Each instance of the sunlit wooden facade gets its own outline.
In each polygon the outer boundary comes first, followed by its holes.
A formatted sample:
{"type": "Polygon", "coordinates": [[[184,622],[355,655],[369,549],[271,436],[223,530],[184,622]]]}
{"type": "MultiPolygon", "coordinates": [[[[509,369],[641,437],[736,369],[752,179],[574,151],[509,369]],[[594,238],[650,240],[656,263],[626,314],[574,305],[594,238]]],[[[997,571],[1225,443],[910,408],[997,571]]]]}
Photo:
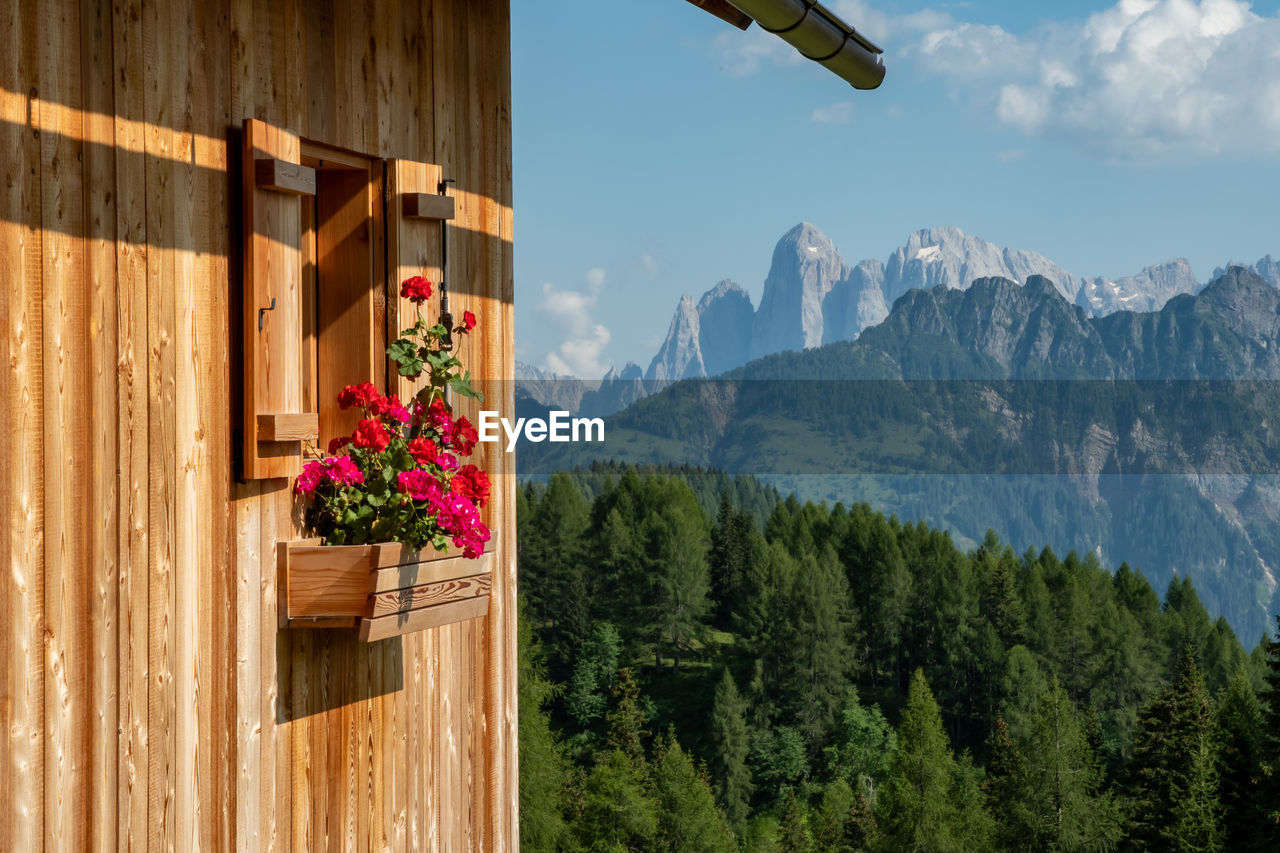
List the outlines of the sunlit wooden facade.
{"type": "MultiPolygon", "coordinates": [[[[280,630],[277,617],[275,543],[298,536],[298,511],[287,476],[241,479],[244,317],[242,137],[245,119],[258,119],[308,142],[368,159],[384,208],[397,180],[417,180],[429,192],[441,176],[457,180],[450,263],[455,313],[471,308],[481,325],[462,351],[494,408],[508,408],[513,359],[509,12],[502,0],[215,0],[7,2],[0,16],[0,318],[0,494],[0,848],[7,850],[514,850],[517,846],[513,466],[500,450],[482,458],[496,485],[489,518],[498,546],[488,615],[375,643],[361,643],[353,630],[280,630]],[[377,165],[394,159],[427,165],[416,172],[377,165]]],[[[373,244],[387,282],[439,264],[435,241],[387,218],[373,244]]],[[[383,328],[396,320],[397,300],[381,285],[370,296],[383,328]]]]}

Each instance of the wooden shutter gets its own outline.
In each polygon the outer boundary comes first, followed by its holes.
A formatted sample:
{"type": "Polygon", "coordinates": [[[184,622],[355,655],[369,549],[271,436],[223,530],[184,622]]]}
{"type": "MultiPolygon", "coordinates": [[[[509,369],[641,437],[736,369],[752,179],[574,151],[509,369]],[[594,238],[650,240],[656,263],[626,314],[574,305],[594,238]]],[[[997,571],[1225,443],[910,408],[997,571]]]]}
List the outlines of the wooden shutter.
{"type": "MultiPolygon", "coordinates": [[[[397,309],[389,312],[392,321],[391,332],[393,336],[414,323],[415,305],[399,296],[399,283],[412,275],[423,275],[434,284],[438,284],[441,273],[440,239],[444,221],[453,217],[453,198],[438,196],[443,171],[440,166],[399,159],[387,160],[387,211],[389,303],[397,309]]],[[[440,309],[438,287],[432,298],[422,309],[430,322],[438,317],[440,309]]],[[[407,400],[416,390],[415,383],[400,376],[398,389],[402,400],[407,400]]],[[[392,364],[391,377],[398,377],[392,364]]]]}
{"type": "Polygon", "coordinates": [[[316,172],[302,164],[299,136],[255,119],[247,119],[243,131],[243,191],[244,265],[243,290],[244,343],[244,447],[242,473],[247,480],[294,476],[301,471],[301,442],[318,437],[318,416],[303,409],[301,199],[316,194],[316,172]]]}

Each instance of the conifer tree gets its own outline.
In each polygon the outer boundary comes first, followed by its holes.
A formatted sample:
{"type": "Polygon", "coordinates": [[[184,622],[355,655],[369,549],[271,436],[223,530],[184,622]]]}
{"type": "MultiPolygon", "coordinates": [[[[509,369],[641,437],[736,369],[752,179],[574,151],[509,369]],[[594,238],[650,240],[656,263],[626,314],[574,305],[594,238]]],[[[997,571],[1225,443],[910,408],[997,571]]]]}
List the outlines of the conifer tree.
{"type": "Polygon", "coordinates": [[[651,778],[650,767],[645,758],[643,743],[647,718],[640,704],[640,694],[631,669],[625,668],[618,672],[618,682],[614,690],[614,707],[607,717],[607,738],[583,784],[580,812],[573,824],[574,832],[583,848],[588,851],[643,850],[654,849],[658,830],[658,804],[650,794],[651,778]]]}
{"type": "Polygon", "coordinates": [[[1222,850],[1222,832],[1217,777],[1213,762],[1215,734],[1209,698],[1189,642],[1185,646],[1175,682],[1160,692],[1141,712],[1133,746],[1130,821],[1130,840],[1138,849],[1222,850]]]}
{"type": "Polygon", "coordinates": [[[813,846],[804,807],[796,796],[794,790],[789,790],[784,804],[783,813],[779,829],[779,836],[777,848],[778,853],[811,853],[813,846]]]}
{"type": "Polygon", "coordinates": [[[873,804],[865,792],[856,791],[843,828],[843,833],[837,847],[838,853],[866,853],[877,849],[882,841],[875,815],[873,804]]]}
{"type": "Polygon", "coordinates": [[[536,853],[557,851],[567,829],[564,813],[568,777],[567,770],[545,708],[552,696],[553,687],[546,679],[541,653],[521,604],[518,615],[518,748],[521,783],[519,791],[521,848],[536,853]]]}
{"type": "Polygon", "coordinates": [[[623,753],[642,774],[645,768],[643,741],[648,733],[644,727],[648,721],[647,716],[641,707],[639,688],[635,680],[633,671],[629,668],[623,668],[618,673],[618,680],[614,692],[614,708],[606,718],[607,728],[606,748],[615,749],[623,753]]]}
{"type": "Polygon", "coordinates": [[[735,832],[741,834],[746,823],[753,786],[748,760],[750,748],[750,734],[746,721],[746,704],[741,696],[731,673],[726,668],[716,688],[712,705],[709,729],[712,760],[711,771],[717,801],[735,832]]]}
{"type": "Polygon", "coordinates": [[[826,554],[819,560],[810,555],[797,563],[782,555],[774,555],[786,572],[779,577],[780,591],[765,617],[762,654],[765,695],[781,721],[798,726],[811,744],[816,744],[830,727],[845,689],[850,656],[848,640],[849,624],[845,579],[832,554],[826,554]]]}
{"type": "Polygon", "coordinates": [[[814,837],[814,846],[819,853],[841,853],[844,847],[846,824],[849,819],[855,800],[855,792],[843,778],[838,778],[825,787],[820,805],[815,816],[814,837]]]}
{"type": "Polygon", "coordinates": [[[657,739],[652,764],[652,783],[658,809],[658,848],[673,853],[734,853],[736,849],[733,833],[717,807],[708,782],[681,748],[673,731],[657,739]]]}
{"type": "Polygon", "coordinates": [[[1215,724],[1217,728],[1225,845],[1226,850],[1262,853],[1273,849],[1278,838],[1267,822],[1265,779],[1262,757],[1262,709],[1245,670],[1241,667],[1221,695],[1215,710],[1215,724]]]}
{"type": "Polygon", "coordinates": [[[622,749],[610,748],[599,754],[583,786],[580,811],[573,823],[573,829],[581,849],[595,853],[614,853],[621,850],[657,850],[658,820],[658,805],[647,793],[645,776],[622,749]]]}
{"type": "Polygon", "coordinates": [[[649,563],[652,597],[643,611],[647,614],[648,630],[655,644],[655,656],[660,648],[669,651],[673,659],[673,671],[678,671],[681,657],[690,650],[692,643],[703,638],[706,630],[703,618],[708,608],[709,579],[706,558],[705,520],[692,492],[684,484],[672,483],[671,497],[649,520],[649,563]]]}
{"type": "Polygon", "coordinates": [[[621,640],[616,629],[610,623],[604,622],[597,625],[578,653],[564,699],[565,708],[580,728],[587,729],[604,717],[617,677],[621,640]]]}
{"type": "Polygon", "coordinates": [[[978,769],[974,764],[971,754],[966,750],[956,762],[951,784],[950,799],[956,817],[953,828],[950,833],[954,839],[954,849],[968,853],[983,853],[994,850],[995,825],[985,803],[985,797],[981,788],[978,769]]]}
{"type": "Polygon", "coordinates": [[[1119,838],[1121,827],[1118,807],[1110,795],[1102,791],[1102,771],[1081,721],[1070,699],[1055,677],[1038,702],[1029,737],[1023,749],[1022,774],[1012,794],[1017,805],[1015,820],[1026,821],[1026,831],[1021,838],[1036,849],[1069,851],[1111,848],[1119,838]]]}
{"type": "Polygon", "coordinates": [[[1267,804],[1267,827],[1271,838],[1280,839],[1280,615],[1276,615],[1276,635],[1265,643],[1266,666],[1264,689],[1260,697],[1262,708],[1262,730],[1261,741],[1265,774],[1263,802],[1267,804]]]}
{"type": "MultiPolygon", "coordinates": [[[[982,615],[988,620],[1005,646],[1014,646],[1024,641],[1026,626],[1025,607],[1018,592],[1013,570],[1013,551],[998,554],[985,552],[984,556],[993,563],[985,584],[980,603],[982,615]]],[[[994,548],[998,543],[988,531],[988,544],[994,548]]]]}
{"type": "Polygon", "coordinates": [[[562,681],[567,675],[575,652],[590,631],[589,595],[580,557],[583,535],[589,522],[586,501],[572,480],[566,474],[555,474],[550,480],[546,491],[533,513],[521,554],[523,577],[522,589],[526,589],[532,617],[537,621],[550,623],[549,654],[556,679],[562,681]]]}
{"type": "Polygon", "coordinates": [[[905,682],[903,662],[904,633],[915,581],[900,547],[896,520],[888,521],[865,504],[859,504],[851,513],[849,526],[840,550],[841,561],[845,567],[854,600],[864,603],[868,673],[873,689],[894,688],[905,682]]]}
{"type": "Polygon", "coordinates": [[[990,820],[973,776],[959,765],[951,752],[938,706],[920,669],[913,677],[897,736],[897,747],[888,776],[877,802],[877,817],[889,849],[900,851],[928,851],[932,853],[978,849],[972,846],[976,842],[989,841],[990,820]]]}
{"type": "Polygon", "coordinates": [[[754,537],[755,533],[754,523],[749,513],[734,508],[730,503],[727,492],[723,494],[715,525],[712,529],[708,561],[712,599],[714,603],[714,625],[727,631],[731,626],[733,615],[744,603],[752,560],[756,558],[754,537]]]}
{"type": "Polygon", "coordinates": [[[1003,717],[997,717],[987,744],[986,776],[983,785],[996,827],[995,836],[998,846],[1004,849],[1026,849],[1030,844],[1027,829],[1030,822],[1024,813],[1021,794],[1026,771],[1023,753],[1014,742],[1008,724],[1003,717]]]}

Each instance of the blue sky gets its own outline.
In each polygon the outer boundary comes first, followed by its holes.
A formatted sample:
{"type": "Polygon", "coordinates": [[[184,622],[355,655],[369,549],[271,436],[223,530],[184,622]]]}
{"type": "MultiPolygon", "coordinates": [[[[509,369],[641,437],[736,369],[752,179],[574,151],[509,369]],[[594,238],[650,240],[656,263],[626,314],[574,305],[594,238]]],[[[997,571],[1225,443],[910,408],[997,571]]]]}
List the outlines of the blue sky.
{"type": "Polygon", "coordinates": [[[774,243],[788,228],[805,219],[825,231],[851,264],[869,256],[884,259],[916,229],[950,224],[1001,245],[1038,251],[1077,275],[1123,276],[1172,257],[1186,257],[1202,281],[1228,259],[1252,261],[1280,247],[1280,0],[1120,0],[1116,2],[828,2],[844,19],[886,49],[887,79],[877,91],[859,92],[756,27],[743,33],[682,0],[622,3],[594,0],[512,2],[512,50],[517,358],[532,364],[588,377],[632,359],[647,368],[682,292],[697,296],[724,277],[738,281],[758,304],[774,243]]]}

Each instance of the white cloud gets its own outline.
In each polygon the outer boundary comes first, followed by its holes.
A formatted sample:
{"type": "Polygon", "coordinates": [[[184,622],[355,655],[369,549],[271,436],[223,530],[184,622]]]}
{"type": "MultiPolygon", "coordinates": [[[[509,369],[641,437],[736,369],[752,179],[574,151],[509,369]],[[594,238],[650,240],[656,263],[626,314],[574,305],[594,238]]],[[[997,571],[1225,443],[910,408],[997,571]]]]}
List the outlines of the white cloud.
{"type": "MultiPolygon", "coordinates": [[[[1124,0],[1082,19],[1047,23],[1026,34],[1014,34],[996,25],[958,20],[951,13],[933,8],[902,15],[889,14],[860,0],[837,0],[832,9],[872,41],[885,48],[891,77],[907,62],[946,79],[953,89],[1005,124],[1030,135],[1065,137],[1094,153],[1110,159],[1189,158],[1229,152],[1280,154],[1280,15],[1259,16],[1245,0],[1124,0]]],[[[716,43],[731,74],[751,74],[767,63],[788,64],[800,61],[797,52],[776,37],[750,32],[721,34],[716,43]]]]}
{"type": "Polygon", "coordinates": [[[607,275],[604,269],[597,267],[586,271],[586,291],[560,290],[551,281],[542,284],[542,297],[537,307],[562,334],[563,340],[555,351],[547,353],[544,360],[545,366],[553,372],[583,378],[599,378],[609,369],[600,362],[600,355],[612,339],[608,328],[594,320],[593,312],[607,275]]]}
{"type": "Polygon", "coordinates": [[[1112,159],[1179,158],[1210,156],[1225,152],[1280,154],[1280,17],[1260,17],[1242,0],[1124,0],[1081,21],[1052,23],[1021,37],[998,28],[957,22],[925,33],[903,52],[926,69],[946,76],[960,91],[989,106],[1000,121],[1031,135],[1068,137],[1093,152],[1112,159]]]}
{"type": "Polygon", "coordinates": [[[811,118],[814,123],[847,125],[851,122],[854,110],[854,105],[852,101],[842,101],[829,106],[814,109],[811,118]]]}
{"type": "Polygon", "coordinates": [[[785,65],[797,65],[804,59],[796,51],[780,39],[755,25],[745,32],[725,31],[717,35],[714,41],[714,47],[720,56],[721,66],[730,76],[741,77],[754,75],[764,64],[785,65]]]}

